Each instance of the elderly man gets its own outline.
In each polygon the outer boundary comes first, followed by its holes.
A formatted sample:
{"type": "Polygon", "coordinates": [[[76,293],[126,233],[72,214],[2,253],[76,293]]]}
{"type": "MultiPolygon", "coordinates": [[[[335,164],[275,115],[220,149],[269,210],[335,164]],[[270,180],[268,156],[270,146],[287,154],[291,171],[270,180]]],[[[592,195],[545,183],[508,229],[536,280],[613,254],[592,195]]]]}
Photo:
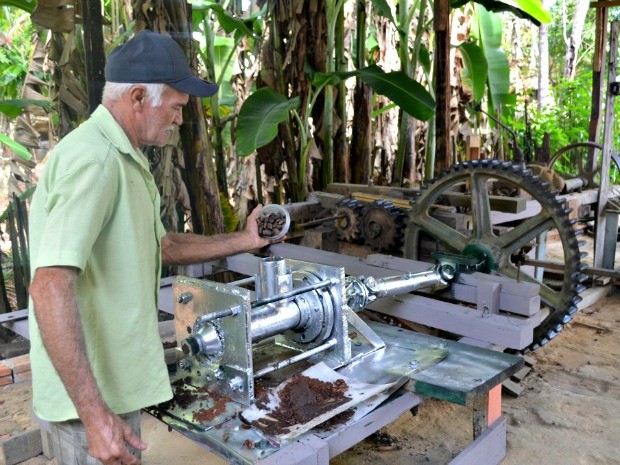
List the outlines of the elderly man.
{"type": "Polygon", "coordinates": [[[193,76],[180,47],[169,37],[143,30],[127,43],[116,48],[108,58],[103,102],[91,118],[59,143],[44,168],[31,206],[30,221],[32,283],[30,312],[31,356],[33,376],[33,404],[36,415],[52,425],[52,440],[60,464],[139,464],[140,451],[147,447],[140,439],[139,409],[168,400],[172,395],[158,332],[157,299],[161,263],[174,265],[205,261],[265,246],[268,242],[259,236],[256,221],[260,207],[251,212],[244,232],[209,237],[186,234],[166,234],[160,220],[160,198],[146,159],[138,148],[143,145],[165,145],[174,129],[182,123],[182,109],[191,95],[205,97],[217,92],[217,86],[193,76]]]}

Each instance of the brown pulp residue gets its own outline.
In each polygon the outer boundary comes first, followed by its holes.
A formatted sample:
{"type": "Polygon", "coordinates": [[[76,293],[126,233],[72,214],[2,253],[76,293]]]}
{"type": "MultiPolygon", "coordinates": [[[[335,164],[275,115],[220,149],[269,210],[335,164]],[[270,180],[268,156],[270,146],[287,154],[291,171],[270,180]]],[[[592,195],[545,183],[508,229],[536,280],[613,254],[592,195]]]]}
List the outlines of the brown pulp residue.
{"type": "MultiPolygon", "coordinates": [[[[288,432],[291,426],[299,424],[304,424],[325,413],[345,403],[351,399],[346,393],[348,386],[342,378],[334,382],[326,382],[299,374],[291,379],[279,393],[280,403],[276,409],[269,412],[268,416],[252,422],[251,424],[267,434],[275,435],[288,432]]],[[[257,406],[262,409],[267,409],[266,398],[261,398],[256,401],[257,406]]]]}
{"type": "Polygon", "coordinates": [[[204,388],[195,388],[185,383],[190,380],[185,378],[177,380],[171,384],[174,395],[172,399],[166,402],[159,404],[158,408],[164,411],[169,411],[177,407],[181,409],[188,409],[193,404],[197,403],[199,408],[193,412],[192,418],[196,422],[202,424],[213,420],[226,411],[226,404],[232,400],[226,396],[222,396],[212,391],[211,392],[204,388]],[[204,407],[204,405],[213,405],[210,407],[204,407]]]}

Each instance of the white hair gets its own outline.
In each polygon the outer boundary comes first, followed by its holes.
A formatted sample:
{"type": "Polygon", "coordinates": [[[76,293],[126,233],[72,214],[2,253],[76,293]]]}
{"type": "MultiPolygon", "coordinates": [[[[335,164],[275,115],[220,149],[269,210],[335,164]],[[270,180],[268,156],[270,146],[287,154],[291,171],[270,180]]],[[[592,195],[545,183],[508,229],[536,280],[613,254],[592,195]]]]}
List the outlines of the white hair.
{"type": "Polygon", "coordinates": [[[118,101],[125,93],[130,91],[134,86],[143,86],[146,90],[146,97],[150,102],[153,107],[159,107],[163,101],[162,96],[165,86],[163,83],[126,83],[106,82],[103,90],[102,99],[105,103],[107,101],[114,102],[118,101]]]}

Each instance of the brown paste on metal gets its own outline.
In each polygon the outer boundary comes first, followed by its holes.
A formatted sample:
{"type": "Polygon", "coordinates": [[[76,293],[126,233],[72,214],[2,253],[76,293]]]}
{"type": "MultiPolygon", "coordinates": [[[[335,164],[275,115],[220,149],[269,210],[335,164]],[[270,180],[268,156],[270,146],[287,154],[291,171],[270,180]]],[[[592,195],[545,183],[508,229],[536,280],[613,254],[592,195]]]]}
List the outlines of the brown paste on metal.
{"type": "MultiPolygon", "coordinates": [[[[290,380],[280,392],[280,403],[276,409],[269,412],[267,416],[250,423],[268,435],[276,435],[288,432],[290,427],[299,424],[304,424],[325,413],[347,402],[351,399],[346,393],[348,386],[342,378],[334,382],[327,382],[297,374],[290,380]]],[[[263,397],[256,400],[257,408],[266,409],[267,399],[263,397]]]]}

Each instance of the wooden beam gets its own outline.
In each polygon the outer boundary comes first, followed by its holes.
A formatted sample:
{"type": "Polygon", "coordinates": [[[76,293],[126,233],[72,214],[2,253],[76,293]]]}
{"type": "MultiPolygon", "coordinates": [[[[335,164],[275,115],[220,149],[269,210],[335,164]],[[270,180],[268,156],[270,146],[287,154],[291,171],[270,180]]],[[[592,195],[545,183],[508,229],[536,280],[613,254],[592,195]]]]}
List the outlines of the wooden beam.
{"type": "MultiPolygon", "coordinates": [[[[607,217],[606,212],[609,194],[609,174],[613,144],[614,112],[614,108],[615,96],[607,89],[604,125],[602,159],[600,174],[599,199],[598,201],[595,220],[595,237],[593,267],[602,267],[604,257],[606,224],[607,217]]],[[[618,57],[618,46],[620,31],[620,21],[616,20],[612,22],[609,41],[609,48],[607,80],[608,84],[616,81],[616,69],[618,57]]],[[[614,243],[616,242],[614,233],[614,243]]]]}
{"type": "Polygon", "coordinates": [[[606,8],[611,7],[620,6],[620,0],[608,0],[610,1],[605,1],[591,2],[590,4],[590,8],[606,8]]]}
{"type": "Polygon", "coordinates": [[[105,56],[103,44],[101,5],[101,0],[82,0],[82,6],[86,75],[86,82],[88,93],[88,97],[89,115],[93,112],[101,102],[103,89],[105,82],[104,72],[105,64],[105,56]]]}

